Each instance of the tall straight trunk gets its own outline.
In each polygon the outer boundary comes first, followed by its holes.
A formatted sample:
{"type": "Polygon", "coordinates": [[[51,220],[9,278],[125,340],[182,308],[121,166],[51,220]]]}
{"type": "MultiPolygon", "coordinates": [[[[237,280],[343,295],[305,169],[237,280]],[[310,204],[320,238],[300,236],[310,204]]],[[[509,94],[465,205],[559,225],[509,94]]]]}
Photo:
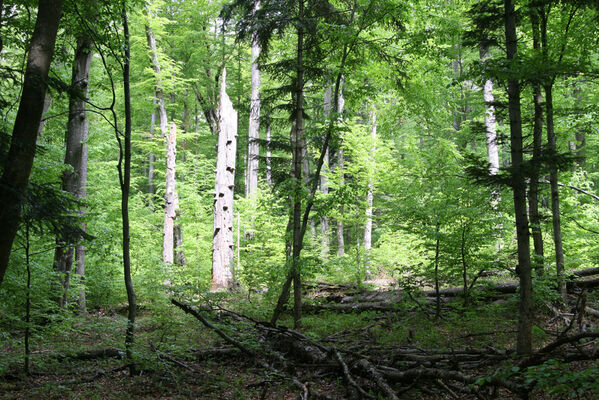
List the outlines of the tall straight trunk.
{"type": "Polygon", "coordinates": [[[229,97],[226,92],[226,67],[222,71],[218,117],[218,143],[215,185],[213,239],[212,272],[211,291],[229,290],[233,288],[234,282],[234,253],[233,230],[233,204],[236,152],[237,130],[237,114],[229,97]]]}
{"type": "MultiPolygon", "coordinates": [[[[301,24],[297,27],[297,79],[295,93],[296,106],[295,107],[295,119],[296,123],[295,136],[293,143],[293,165],[295,184],[295,188],[293,196],[293,240],[292,263],[291,269],[293,277],[294,295],[294,327],[298,327],[301,323],[302,310],[301,277],[301,273],[299,262],[303,239],[302,226],[302,202],[301,191],[302,180],[301,176],[302,172],[302,148],[301,143],[304,138],[304,108],[303,102],[304,72],[303,59],[304,33],[301,24]]],[[[298,18],[301,22],[304,17],[304,0],[299,0],[299,9],[298,18]]]]}
{"type": "MultiPolygon", "coordinates": [[[[487,157],[489,165],[489,175],[496,175],[499,170],[499,155],[497,139],[496,125],[495,106],[494,107],[495,99],[493,93],[493,82],[489,77],[485,77],[483,88],[483,99],[485,103],[485,115],[484,119],[485,125],[485,139],[487,153],[487,157]]],[[[486,41],[482,41],[479,45],[479,56],[482,63],[489,59],[490,55],[489,46],[486,41]]],[[[497,211],[501,198],[500,188],[496,187],[493,191],[491,197],[491,206],[493,210],[497,211]]],[[[503,239],[502,237],[503,225],[499,224],[495,227],[497,238],[497,243],[499,250],[503,249],[503,239]]]]}
{"type": "MultiPolygon", "coordinates": [[[[558,290],[563,300],[567,300],[567,295],[566,286],[564,278],[564,257],[562,236],[561,229],[561,222],[559,198],[558,173],[557,167],[555,163],[551,163],[549,167],[550,172],[549,177],[551,192],[551,202],[552,216],[553,236],[555,249],[556,265],[556,272],[558,284],[558,290]]],[[[545,95],[546,113],[547,136],[548,148],[551,154],[557,154],[556,136],[555,134],[553,116],[553,106],[552,83],[544,86],[545,95]]]]}
{"type": "MultiPolygon", "coordinates": [[[[328,259],[330,243],[329,237],[330,221],[328,215],[323,215],[321,218],[321,258],[324,260],[328,259]]],[[[326,175],[329,165],[329,149],[327,148],[324,153],[323,166],[323,174],[320,175],[320,192],[325,196],[329,194],[328,179],[326,175]]],[[[324,95],[324,116],[327,121],[330,117],[331,109],[332,86],[328,85],[324,95]]]]}
{"type": "MultiPolygon", "coordinates": [[[[69,102],[69,115],[65,140],[66,150],[64,163],[70,167],[64,170],[62,176],[62,190],[70,192],[78,201],[86,196],[87,171],[87,158],[88,152],[86,143],[88,136],[89,128],[86,110],[86,101],[88,93],[88,86],[89,74],[93,52],[92,53],[93,41],[86,35],[78,38],[73,62],[71,87],[72,91],[69,102]]],[[[61,307],[67,306],[69,285],[75,247],[74,243],[59,243],[55,251],[55,262],[54,267],[57,272],[61,273],[62,295],[58,300],[61,307]]],[[[84,261],[84,245],[78,244],[76,273],[82,278],[85,270],[84,261]]]]}
{"type": "MultiPolygon", "coordinates": [[[[508,80],[508,104],[510,124],[510,132],[511,154],[513,173],[512,181],[518,250],[518,271],[520,287],[519,313],[517,343],[517,353],[526,355],[532,351],[533,293],[530,254],[529,231],[526,204],[526,186],[523,168],[523,151],[522,124],[520,102],[520,85],[517,77],[511,76],[508,80]]],[[[508,62],[513,62],[517,57],[516,13],[514,7],[513,0],[504,0],[505,10],[505,31],[507,58],[508,62]]]]}
{"type": "MultiPolygon", "coordinates": [[[[254,34],[252,40],[251,88],[250,111],[248,139],[248,150],[246,184],[246,197],[249,197],[257,191],[258,183],[259,155],[259,139],[260,117],[260,88],[261,84],[260,75],[260,69],[258,61],[261,51],[258,39],[258,35],[254,34]]],[[[254,12],[260,8],[260,0],[255,0],[254,5],[254,12]]]]}
{"type": "Polygon", "coordinates": [[[373,201],[374,185],[373,178],[375,162],[374,155],[376,151],[377,127],[376,114],[376,110],[373,105],[371,112],[371,133],[372,143],[370,159],[371,164],[370,165],[371,171],[369,175],[367,198],[366,219],[364,230],[364,235],[363,239],[364,245],[364,259],[365,275],[367,280],[372,279],[371,264],[370,259],[371,255],[372,239],[372,227],[373,223],[372,219],[373,213],[373,201]]]}
{"type": "Polygon", "coordinates": [[[266,126],[266,181],[269,186],[273,186],[272,171],[271,158],[272,156],[270,147],[271,137],[271,123],[270,118],[267,117],[266,126]]]}
{"type": "MultiPolygon", "coordinates": [[[[544,254],[544,247],[541,226],[541,218],[539,210],[539,176],[540,162],[542,155],[542,143],[543,113],[542,105],[543,101],[540,84],[536,82],[532,85],[533,91],[534,116],[533,131],[533,167],[531,171],[528,195],[529,210],[534,249],[534,261],[533,265],[539,275],[543,274],[544,254]]],[[[533,47],[536,52],[540,53],[540,47],[539,26],[537,10],[532,8],[530,12],[530,17],[533,36],[533,47]]]]}
{"type": "MultiPolygon", "coordinates": [[[[564,278],[564,257],[561,227],[561,221],[559,199],[558,172],[557,166],[555,162],[549,163],[549,178],[551,190],[551,200],[552,218],[553,234],[556,262],[556,272],[558,284],[558,290],[563,300],[567,301],[567,293],[564,278]]],[[[545,98],[546,124],[548,150],[553,156],[557,155],[557,150],[556,137],[554,125],[553,96],[552,91],[556,76],[552,76],[543,83],[545,98]]],[[[541,17],[540,31],[543,60],[547,63],[549,62],[547,30],[547,22],[549,11],[541,10],[541,17]]]]}
{"type": "Polygon", "coordinates": [[[47,79],[53,55],[59,23],[62,13],[62,0],[39,0],[38,12],[34,31],[31,38],[20,102],[13,130],[9,151],[6,157],[0,184],[0,227],[0,286],[4,278],[8,264],[12,246],[18,227],[21,211],[20,203],[24,192],[28,184],[35,154],[35,144],[43,110],[47,79]]]}
{"type": "MultiPolygon", "coordinates": [[[[337,221],[337,241],[338,247],[337,256],[342,257],[345,253],[344,228],[343,216],[344,212],[343,204],[340,207],[340,216],[337,221]]],[[[337,169],[340,176],[340,186],[345,185],[344,174],[344,151],[341,143],[337,153],[337,169]]],[[[345,102],[343,95],[343,91],[342,87],[344,83],[344,77],[342,77],[341,84],[341,88],[339,91],[336,108],[336,113],[340,122],[342,119],[342,115],[345,102]]]]}
{"type": "MultiPolygon", "coordinates": [[[[485,126],[486,144],[489,167],[489,173],[492,175],[496,175],[499,170],[499,156],[497,138],[495,108],[494,106],[495,100],[493,93],[493,82],[490,78],[486,78],[483,87],[483,97],[485,104],[485,126]]],[[[483,62],[490,57],[489,47],[488,44],[481,44],[479,49],[480,59],[483,62]]],[[[493,200],[495,209],[499,199],[495,198],[493,200]]]]}
{"type": "Polygon", "coordinates": [[[170,132],[166,139],[167,148],[166,155],[167,159],[166,172],[165,199],[163,249],[163,262],[167,264],[174,264],[174,259],[175,235],[174,231],[175,225],[175,220],[177,216],[177,210],[178,202],[176,190],[176,176],[175,172],[176,166],[176,158],[177,128],[175,123],[171,121],[170,128],[170,132]]]}
{"type": "MultiPolygon", "coordinates": [[[[154,178],[155,172],[155,155],[151,149],[148,158],[148,190],[150,206],[153,210],[153,199],[155,192],[154,178]]],[[[157,120],[156,99],[154,99],[154,107],[151,116],[150,135],[149,139],[152,144],[154,141],[155,126],[157,120]]]]}
{"type": "Polygon", "coordinates": [[[174,263],[175,243],[175,221],[177,217],[177,207],[178,203],[176,189],[176,126],[174,122],[171,122],[169,131],[169,125],[161,74],[161,68],[158,55],[156,39],[152,29],[148,24],[145,28],[148,46],[150,50],[150,57],[155,76],[155,99],[158,109],[159,123],[161,134],[165,141],[166,145],[166,162],[165,201],[163,231],[163,240],[162,259],[163,263],[170,265],[174,263]]]}
{"type": "Polygon", "coordinates": [[[124,147],[118,132],[117,133],[120,149],[118,168],[122,197],[121,204],[122,222],[124,280],[127,294],[128,304],[128,322],[126,332],[125,341],[126,355],[131,376],[136,373],[136,367],[133,359],[132,348],[134,341],[134,332],[136,316],[136,299],[131,274],[130,241],[129,211],[128,209],[130,188],[131,168],[131,134],[132,130],[131,109],[130,82],[130,38],[129,33],[128,20],[125,8],[123,4],[122,14],[124,38],[123,82],[124,90],[125,120],[124,147]]]}
{"type": "MultiPolygon", "coordinates": [[[[42,116],[43,117],[48,113],[52,105],[52,98],[48,92],[47,92],[45,96],[44,101],[42,116]]],[[[41,138],[46,124],[46,119],[42,117],[38,130],[38,140],[41,138]]]]}

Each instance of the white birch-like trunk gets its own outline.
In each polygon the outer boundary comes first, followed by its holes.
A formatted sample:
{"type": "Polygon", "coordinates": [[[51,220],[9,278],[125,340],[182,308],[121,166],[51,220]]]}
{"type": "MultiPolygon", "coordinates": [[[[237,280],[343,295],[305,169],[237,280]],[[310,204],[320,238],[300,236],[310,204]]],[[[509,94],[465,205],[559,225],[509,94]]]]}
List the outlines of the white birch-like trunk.
{"type": "MultiPolygon", "coordinates": [[[[254,34],[252,42],[251,89],[250,112],[248,142],[247,175],[246,176],[246,197],[249,197],[257,191],[258,183],[259,155],[259,145],[260,109],[261,105],[260,100],[260,89],[261,83],[258,59],[261,51],[259,44],[257,35],[254,34]]],[[[258,10],[260,6],[260,1],[256,0],[254,6],[254,11],[258,10]]]]}
{"type": "Polygon", "coordinates": [[[364,228],[364,234],[363,238],[364,246],[364,258],[365,276],[367,280],[372,279],[370,256],[371,256],[372,238],[372,227],[373,223],[372,219],[373,213],[373,198],[374,186],[373,177],[375,162],[374,155],[376,151],[377,125],[376,116],[376,111],[373,106],[371,113],[371,121],[372,125],[371,129],[372,145],[370,159],[370,168],[367,197],[366,220],[364,228]]]}
{"type": "Polygon", "coordinates": [[[174,230],[177,213],[178,200],[176,190],[176,142],[177,128],[175,123],[171,121],[169,134],[165,139],[167,148],[166,153],[166,174],[165,197],[164,222],[163,241],[163,262],[166,264],[174,264],[175,233],[174,230]]]}
{"type": "Polygon", "coordinates": [[[214,205],[213,251],[212,264],[212,274],[211,291],[220,291],[232,288],[234,280],[233,204],[237,130],[237,114],[229,97],[226,92],[226,69],[223,67],[221,82],[218,116],[218,139],[214,205]]]}
{"type": "MultiPolygon", "coordinates": [[[[338,248],[337,255],[340,257],[345,254],[344,233],[344,224],[343,219],[344,209],[343,204],[340,208],[340,216],[337,221],[337,238],[338,248]]],[[[340,176],[340,186],[344,186],[344,153],[343,148],[341,143],[337,155],[337,168],[339,172],[340,176]]],[[[338,101],[336,109],[338,116],[339,122],[343,121],[342,120],[342,115],[345,103],[343,95],[343,91],[344,77],[342,77],[340,86],[339,91],[338,101]]]]}
{"type": "MultiPolygon", "coordinates": [[[[485,119],[486,144],[489,166],[489,173],[492,175],[496,175],[499,170],[499,158],[497,142],[496,124],[496,120],[494,103],[495,101],[493,93],[493,83],[491,79],[487,78],[484,82],[483,91],[483,97],[485,104],[485,119]]],[[[488,46],[480,45],[480,58],[483,62],[490,57],[488,46]]]]}

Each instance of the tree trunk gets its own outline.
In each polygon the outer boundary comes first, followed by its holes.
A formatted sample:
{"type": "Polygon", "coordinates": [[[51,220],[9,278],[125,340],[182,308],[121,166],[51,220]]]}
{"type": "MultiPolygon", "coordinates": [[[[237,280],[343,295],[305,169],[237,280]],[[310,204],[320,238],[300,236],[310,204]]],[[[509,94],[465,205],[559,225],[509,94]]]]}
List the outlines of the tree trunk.
{"type": "MultiPolygon", "coordinates": [[[[69,192],[78,200],[86,197],[87,172],[87,141],[89,129],[86,111],[86,102],[88,94],[88,81],[93,51],[93,42],[89,36],[80,36],[77,41],[72,72],[72,81],[71,85],[72,93],[69,102],[69,115],[65,140],[66,150],[64,163],[70,167],[64,170],[62,176],[62,190],[69,192]]],[[[56,271],[62,274],[62,295],[59,300],[59,304],[62,308],[67,305],[69,284],[73,260],[74,248],[73,243],[63,243],[59,238],[59,245],[55,251],[55,262],[54,267],[56,271]]],[[[83,280],[84,270],[84,246],[80,243],[77,247],[77,261],[76,272],[83,280]]],[[[85,311],[84,299],[85,295],[84,289],[79,298],[83,297],[83,305],[80,301],[80,306],[85,311]]]]}
{"type": "MultiPolygon", "coordinates": [[[[330,221],[328,215],[323,215],[321,218],[321,257],[323,260],[327,260],[329,255],[330,240],[329,239],[329,225],[330,221]]],[[[320,176],[320,191],[325,196],[329,194],[328,179],[326,175],[329,164],[329,151],[328,147],[325,151],[323,162],[323,172],[320,176]]],[[[324,95],[324,116],[326,121],[330,118],[331,106],[332,86],[328,85],[324,95]]]]}
{"type": "MultiPolygon", "coordinates": [[[[259,155],[259,149],[260,105],[260,88],[261,84],[260,79],[260,69],[258,61],[260,54],[260,47],[257,34],[254,34],[252,41],[251,89],[250,112],[248,140],[248,149],[246,189],[246,197],[249,197],[257,191],[258,183],[259,155]]],[[[260,0],[255,0],[254,5],[254,12],[260,8],[260,0]]]]}
{"type": "Polygon", "coordinates": [[[158,108],[159,122],[161,134],[165,141],[166,145],[166,165],[165,202],[163,232],[163,246],[162,259],[164,264],[171,265],[175,262],[175,229],[177,214],[178,202],[176,188],[176,124],[171,122],[169,132],[169,126],[167,113],[165,103],[165,98],[162,81],[161,72],[155,36],[151,27],[148,25],[145,26],[147,41],[150,51],[150,58],[154,70],[156,83],[155,86],[155,97],[158,108]]]}
{"type": "Polygon", "coordinates": [[[2,284],[8,264],[12,246],[18,227],[21,210],[20,206],[22,195],[28,184],[35,154],[35,144],[43,110],[47,79],[54,50],[59,22],[62,15],[62,0],[39,0],[38,12],[34,31],[32,35],[24,78],[21,98],[12,134],[10,148],[6,158],[0,183],[0,227],[0,285],[2,284]]]}
{"type": "MultiPolygon", "coordinates": [[[[302,140],[304,140],[304,118],[303,99],[304,95],[303,91],[304,81],[303,59],[304,33],[301,23],[297,29],[298,33],[297,50],[297,79],[295,93],[296,106],[295,109],[295,120],[296,122],[295,137],[293,141],[293,160],[295,184],[296,188],[293,195],[293,240],[292,263],[291,271],[293,275],[294,295],[294,327],[298,327],[301,323],[301,303],[302,299],[301,286],[301,272],[299,264],[299,258],[303,242],[302,227],[302,198],[301,191],[302,180],[301,176],[302,172],[302,140]]],[[[298,17],[301,22],[304,17],[304,0],[299,0],[299,13],[298,17]]]]}
{"type": "MultiPolygon", "coordinates": [[[[495,108],[494,106],[495,100],[493,93],[493,82],[490,78],[486,77],[483,86],[483,97],[486,109],[484,118],[485,126],[486,145],[489,167],[489,175],[496,175],[499,170],[499,156],[497,138],[495,108]]],[[[489,45],[485,42],[481,42],[479,46],[479,54],[481,62],[485,62],[490,56],[489,45]]],[[[501,199],[500,187],[496,187],[492,192],[491,201],[491,206],[493,210],[497,210],[501,199]]],[[[499,223],[496,227],[497,243],[500,250],[503,248],[503,241],[502,237],[503,225],[499,223]]]]}
{"type": "MultiPolygon", "coordinates": [[[[535,257],[533,265],[539,275],[543,274],[544,254],[544,246],[542,237],[541,222],[541,217],[539,211],[539,202],[538,198],[539,188],[539,177],[540,161],[542,154],[542,138],[543,110],[542,106],[543,100],[539,83],[533,83],[533,90],[534,117],[533,132],[533,167],[531,171],[529,190],[528,194],[529,210],[535,257]]],[[[536,9],[532,8],[530,14],[533,36],[533,47],[536,52],[540,52],[540,41],[539,34],[538,15],[536,9]]]]}
{"type": "Polygon", "coordinates": [[[177,215],[177,210],[178,202],[176,190],[176,176],[175,172],[176,164],[176,138],[177,130],[175,122],[171,122],[170,127],[170,132],[166,139],[167,148],[166,155],[167,159],[166,172],[165,199],[164,224],[163,249],[163,262],[166,264],[174,264],[175,235],[174,229],[177,215]]]}
{"type": "MultiPolygon", "coordinates": [[[[533,317],[532,280],[530,255],[529,231],[526,204],[526,186],[523,168],[523,154],[522,125],[520,103],[520,84],[516,77],[511,76],[508,80],[508,102],[510,125],[511,156],[513,172],[513,191],[518,250],[518,272],[521,291],[520,292],[517,350],[518,354],[529,354],[532,350],[532,323],[533,317]]],[[[505,10],[505,30],[507,57],[508,62],[512,62],[517,58],[516,13],[514,7],[513,0],[504,0],[505,10]]]]}
{"type": "MultiPolygon", "coordinates": [[[[559,196],[558,173],[556,162],[550,162],[549,167],[549,178],[551,190],[551,198],[552,220],[554,242],[556,262],[556,272],[558,284],[558,290],[563,300],[567,301],[567,293],[564,278],[564,258],[561,228],[561,222],[559,202],[559,196]]],[[[543,85],[545,94],[546,125],[547,137],[547,147],[552,157],[557,156],[557,151],[556,136],[554,126],[553,96],[552,92],[555,76],[550,76],[543,85]]],[[[549,62],[549,51],[547,35],[547,20],[548,16],[543,9],[541,16],[541,29],[540,29],[543,58],[545,62],[549,62]]]]}
{"type": "MultiPolygon", "coordinates": [[[[342,257],[345,253],[344,228],[343,216],[344,212],[344,208],[342,204],[340,207],[340,216],[337,221],[337,239],[338,249],[337,253],[338,257],[342,257]]],[[[341,140],[340,146],[337,153],[337,169],[340,175],[340,186],[344,186],[344,153],[341,140]]],[[[341,87],[339,91],[336,108],[337,117],[339,121],[342,121],[342,115],[345,102],[343,95],[344,76],[341,79],[341,87]]]]}
{"type": "Polygon", "coordinates": [[[269,186],[273,185],[272,173],[271,156],[270,144],[271,140],[271,125],[270,118],[267,117],[266,128],[266,181],[269,186]]]}
{"type": "Polygon", "coordinates": [[[372,279],[371,264],[370,260],[372,243],[372,226],[373,204],[373,196],[374,188],[373,177],[375,169],[375,160],[374,155],[376,151],[377,126],[376,115],[376,110],[373,105],[371,112],[371,122],[372,126],[371,129],[372,145],[370,159],[371,164],[369,176],[367,198],[366,219],[364,230],[364,235],[363,239],[364,245],[364,259],[365,275],[367,280],[372,279]]]}
{"type": "MultiPolygon", "coordinates": [[[[550,173],[549,177],[551,190],[552,222],[556,261],[556,272],[558,284],[558,290],[563,300],[567,299],[566,285],[564,279],[564,257],[561,227],[561,222],[559,198],[558,173],[556,163],[551,163],[549,167],[550,173]]],[[[557,154],[556,137],[554,129],[553,110],[552,83],[544,86],[545,94],[546,113],[547,135],[548,149],[552,155],[557,154]]]]}
{"type": "Polygon", "coordinates": [[[215,186],[212,273],[211,291],[231,290],[234,285],[234,253],[233,230],[233,205],[237,130],[237,113],[233,108],[232,102],[226,92],[226,68],[223,68],[221,81],[218,122],[219,129],[215,186]]]}
{"type": "Polygon", "coordinates": [[[132,352],[132,347],[134,343],[134,333],[136,314],[136,297],[134,291],[131,274],[130,241],[129,210],[128,210],[130,187],[131,163],[131,134],[132,130],[131,111],[130,80],[130,44],[128,20],[124,5],[122,11],[124,38],[123,79],[124,93],[125,115],[124,150],[118,130],[117,133],[117,139],[119,142],[120,150],[118,168],[122,196],[121,207],[122,216],[123,254],[124,278],[128,302],[128,320],[125,339],[126,354],[129,365],[130,374],[134,376],[136,369],[132,352]]]}
{"type": "MultiPolygon", "coordinates": [[[[155,156],[151,150],[148,157],[148,190],[150,207],[152,210],[154,209],[153,204],[155,192],[154,180],[155,162],[155,156]]],[[[150,136],[150,142],[153,143],[154,139],[154,132],[157,118],[156,105],[156,99],[154,99],[154,106],[151,117],[150,136]]]]}

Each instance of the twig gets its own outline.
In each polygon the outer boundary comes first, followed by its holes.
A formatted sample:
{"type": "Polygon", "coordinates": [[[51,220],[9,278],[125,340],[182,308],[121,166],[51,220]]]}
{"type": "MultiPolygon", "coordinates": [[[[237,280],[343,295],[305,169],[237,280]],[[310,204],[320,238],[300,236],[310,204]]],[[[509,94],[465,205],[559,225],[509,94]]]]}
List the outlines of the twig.
{"type": "Polygon", "coordinates": [[[384,392],[389,399],[394,400],[399,400],[395,392],[388,384],[380,373],[376,369],[372,364],[365,359],[362,359],[357,362],[357,365],[363,369],[375,382],[380,389],[384,392]]]}

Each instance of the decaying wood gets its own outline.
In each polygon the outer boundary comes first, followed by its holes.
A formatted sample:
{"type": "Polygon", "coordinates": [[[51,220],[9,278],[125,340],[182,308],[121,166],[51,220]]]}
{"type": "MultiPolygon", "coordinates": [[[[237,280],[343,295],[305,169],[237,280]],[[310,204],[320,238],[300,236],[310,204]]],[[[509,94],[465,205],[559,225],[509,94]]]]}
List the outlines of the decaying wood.
{"type": "MultiPolygon", "coordinates": [[[[313,376],[336,375],[344,380],[349,392],[362,398],[373,398],[371,394],[377,392],[389,399],[398,399],[400,394],[413,389],[430,390],[436,386],[456,399],[462,393],[484,397],[483,388],[503,388],[524,399],[534,387],[534,383],[526,384],[518,373],[508,378],[494,372],[488,368],[501,368],[502,363],[507,362],[514,357],[514,350],[500,350],[490,347],[479,349],[427,350],[410,347],[395,348],[387,346],[374,346],[368,341],[353,347],[343,345],[345,335],[329,335],[326,340],[332,343],[330,347],[297,331],[257,320],[251,317],[216,306],[210,312],[205,306],[201,312],[173,298],[173,304],[198,318],[205,326],[214,331],[229,344],[252,358],[261,366],[272,373],[290,380],[300,391],[300,398],[328,398],[325,394],[315,392],[309,383],[295,375],[300,368],[308,368],[313,376]],[[262,350],[251,349],[209,321],[214,318],[237,325],[237,329],[246,335],[252,327],[262,350]]],[[[561,338],[520,361],[522,367],[541,364],[551,357],[567,362],[599,358],[599,349],[595,342],[580,343],[584,341],[599,338],[599,333],[588,332],[561,338]]]]}
{"type": "Polygon", "coordinates": [[[113,358],[123,359],[125,355],[124,351],[116,348],[106,348],[104,349],[100,349],[90,350],[79,352],[72,354],[57,354],[50,357],[59,361],[70,360],[78,360],[85,361],[98,359],[113,358]]]}

